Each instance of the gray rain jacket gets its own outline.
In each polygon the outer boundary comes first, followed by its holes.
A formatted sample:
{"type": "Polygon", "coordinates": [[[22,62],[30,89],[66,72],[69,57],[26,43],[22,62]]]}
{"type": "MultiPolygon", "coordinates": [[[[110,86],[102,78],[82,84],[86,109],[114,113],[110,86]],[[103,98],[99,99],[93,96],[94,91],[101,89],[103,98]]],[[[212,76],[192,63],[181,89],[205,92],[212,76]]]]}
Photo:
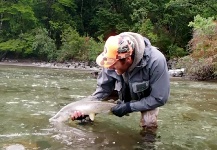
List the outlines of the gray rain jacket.
{"type": "Polygon", "coordinates": [[[91,95],[100,100],[103,100],[110,96],[113,91],[114,90],[118,91],[119,99],[125,102],[130,101],[130,106],[132,111],[145,111],[150,110],[163,105],[167,102],[169,96],[170,90],[170,84],[168,70],[166,60],[163,54],[155,47],[151,45],[150,41],[146,38],[138,34],[129,32],[125,32],[121,34],[131,37],[138,42],[135,48],[134,62],[126,73],[122,75],[118,75],[115,71],[103,68],[97,79],[97,86],[96,91],[91,95]]]}

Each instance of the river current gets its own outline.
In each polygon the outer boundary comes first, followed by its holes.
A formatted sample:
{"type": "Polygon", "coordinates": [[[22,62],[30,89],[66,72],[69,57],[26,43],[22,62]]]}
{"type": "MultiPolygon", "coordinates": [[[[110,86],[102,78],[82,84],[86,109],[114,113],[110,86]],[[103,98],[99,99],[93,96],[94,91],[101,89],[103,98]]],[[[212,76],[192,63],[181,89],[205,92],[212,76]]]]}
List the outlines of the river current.
{"type": "Polygon", "coordinates": [[[0,116],[1,120],[0,125],[0,149],[6,149],[13,146],[22,147],[29,150],[71,150],[99,150],[103,149],[108,150],[119,150],[124,149],[129,150],[133,149],[138,150],[143,149],[170,150],[176,149],[181,150],[191,149],[200,150],[212,150],[217,149],[216,139],[217,139],[217,82],[202,82],[173,79],[170,80],[171,88],[171,93],[168,102],[160,110],[158,120],[158,129],[154,138],[154,142],[146,141],[145,137],[140,135],[141,128],[139,126],[140,113],[133,113],[128,116],[120,118],[113,115],[103,114],[98,114],[95,119],[95,122],[87,124],[81,124],[77,121],[71,122],[67,124],[55,125],[50,124],[48,120],[52,116],[68,103],[81,99],[91,94],[96,89],[96,79],[91,75],[90,71],[83,71],[62,69],[55,69],[31,67],[0,66],[0,116]]]}

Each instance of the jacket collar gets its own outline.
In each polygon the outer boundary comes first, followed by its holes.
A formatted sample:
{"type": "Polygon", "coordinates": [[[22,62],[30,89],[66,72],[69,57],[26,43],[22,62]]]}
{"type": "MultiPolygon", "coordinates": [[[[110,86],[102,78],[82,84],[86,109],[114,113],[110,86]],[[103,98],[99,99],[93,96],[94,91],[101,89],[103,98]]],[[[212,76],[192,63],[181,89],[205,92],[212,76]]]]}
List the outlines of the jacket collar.
{"type": "Polygon", "coordinates": [[[133,76],[140,70],[146,66],[148,61],[149,61],[151,54],[151,46],[152,48],[150,41],[146,38],[144,37],[145,44],[146,48],[145,46],[145,51],[143,57],[136,67],[134,68],[130,74],[130,78],[133,76]]]}

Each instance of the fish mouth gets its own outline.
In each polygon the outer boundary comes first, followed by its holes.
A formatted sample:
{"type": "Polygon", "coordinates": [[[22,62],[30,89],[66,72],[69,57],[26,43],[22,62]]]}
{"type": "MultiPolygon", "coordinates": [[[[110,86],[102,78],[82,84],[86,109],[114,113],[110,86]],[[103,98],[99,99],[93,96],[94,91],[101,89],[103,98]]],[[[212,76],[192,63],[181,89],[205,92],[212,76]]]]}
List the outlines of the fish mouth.
{"type": "Polygon", "coordinates": [[[52,118],[50,118],[49,121],[50,123],[55,122],[57,122],[57,120],[52,118]]]}
{"type": "Polygon", "coordinates": [[[51,123],[54,122],[60,122],[59,118],[53,117],[49,119],[50,124],[51,123]]]}

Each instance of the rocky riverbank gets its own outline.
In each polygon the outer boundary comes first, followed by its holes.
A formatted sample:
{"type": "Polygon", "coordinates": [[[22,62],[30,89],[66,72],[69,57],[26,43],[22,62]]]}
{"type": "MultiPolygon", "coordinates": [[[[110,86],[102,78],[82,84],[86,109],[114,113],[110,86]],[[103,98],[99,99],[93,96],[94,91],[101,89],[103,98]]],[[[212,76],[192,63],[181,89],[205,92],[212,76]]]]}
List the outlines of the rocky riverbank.
{"type": "MultiPolygon", "coordinates": [[[[0,62],[0,65],[11,66],[16,66],[33,67],[49,68],[58,69],[68,69],[81,70],[85,70],[90,71],[94,78],[96,78],[101,69],[95,62],[88,62],[74,61],[61,63],[53,62],[52,63],[50,62],[34,61],[30,60],[5,60],[0,62]]],[[[186,79],[186,77],[184,76],[172,76],[171,74],[171,79],[186,79]]]]}
{"type": "Polygon", "coordinates": [[[95,62],[82,62],[76,61],[60,63],[55,62],[49,63],[51,62],[32,61],[30,60],[5,60],[0,62],[0,65],[9,66],[15,66],[32,67],[50,68],[53,69],[66,69],[81,70],[85,70],[90,71],[94,78],[97,78],[98,74],[101,69],[95,62]]]}
{"type": "Polygon", "coordinates": [[[24,60],[18,61],[20,60],[7,60],[0,62],[0,65],[15,66],[23,66],[42,67],[46,68],[63,69],[70,69],[87,70],[100,71],[101,69],[102,68],[98,67],[96,63],[94,62],[81,62],[77,61],[69,62],[59,63],[55,62],[49,63],[51,62],[44,62],[36,61],[24,60]]]}

